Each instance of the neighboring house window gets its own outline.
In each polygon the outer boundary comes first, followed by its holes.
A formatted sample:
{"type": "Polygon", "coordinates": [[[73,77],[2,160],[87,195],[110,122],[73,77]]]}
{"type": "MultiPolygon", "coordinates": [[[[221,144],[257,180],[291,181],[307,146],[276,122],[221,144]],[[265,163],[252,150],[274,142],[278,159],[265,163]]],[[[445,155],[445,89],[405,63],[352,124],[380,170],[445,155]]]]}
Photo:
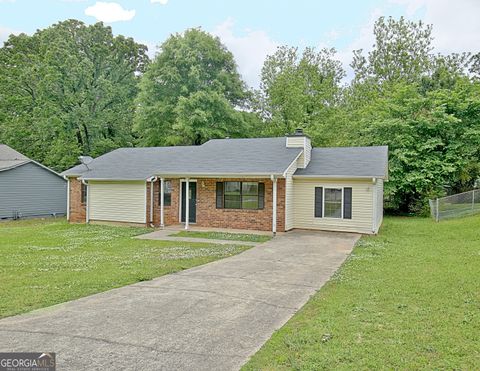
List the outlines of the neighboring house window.
{"type": "MultiPolygon", "coordinates": [[[[172,186],[172,181],[170,180],[165,180],[164,183],[164,206],[171,206],[171,202],[172,186]]],[[[161,196],[159,196],[159,205],[161,204],[161,200],[160,198],[161,196]]],[[[161,195],[161,188],[159,191],[161,195]]]]}
{"type": "Polygon", "coordinates": [[[216,195],[216,208],[235,209],[264,209],[264,183],[252,182],[217,182],[216,195]]]}
{"type": "Polygon", "coordinates": [[[81,203],[84,204],[86,203],[87,193],[87,185],[83,183],[81,183],[81,203]]]}
{"type": "Polygon", "coordinates": [[[315,194],[314,215],[317,219],[322,217],[331,218],[335,218],[352,219],[352,187],[336,188],[331,188],[315,187],[315,194]]]}

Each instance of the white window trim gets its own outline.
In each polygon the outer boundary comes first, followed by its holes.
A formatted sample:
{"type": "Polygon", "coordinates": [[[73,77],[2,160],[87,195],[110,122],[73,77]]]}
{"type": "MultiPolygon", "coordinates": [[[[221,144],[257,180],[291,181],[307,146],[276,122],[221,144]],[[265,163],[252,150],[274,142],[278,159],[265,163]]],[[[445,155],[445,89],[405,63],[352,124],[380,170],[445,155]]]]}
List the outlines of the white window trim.
{"type": "MultiPolygon", "coordinates": [[[[322,217],[316,217],[314,216],[315,219],[338,220],[344,220],[344,188],[352,188],[349,186],[343,186],[327,185],[329,186],[321,185],[315,185],[314,187],[314,191],[315,193],[315,188],[321,187],[323,188],[322,195],[323,193],[322,200],[322,217]],[[342,194],[341,205],[341,216],[340,218],[332,217],[326,217],[325,214],[325,196],[326,192],[324,191],[327,189],[341,189],[342,194]]],[[[352,202],[353,204],[353,199],[352,202]]]]}
{"type": "Polygon", "coordinates": [[[337,186],[339,187],[334,186],[330,186],[328,187],[324,187],[323,190],[322,209],[322,217],[325,219],[330,219],[335,220],[342,219],[343,221],[344,197],[344,187],[342,186],[337,186]],[[325,206],[326,194],[325,190],[328,189],[334,189],[332,190],[340,189],[341,191],[341,216],[340,218],[332,217],[326,217],[325,214],[325,206]]]}

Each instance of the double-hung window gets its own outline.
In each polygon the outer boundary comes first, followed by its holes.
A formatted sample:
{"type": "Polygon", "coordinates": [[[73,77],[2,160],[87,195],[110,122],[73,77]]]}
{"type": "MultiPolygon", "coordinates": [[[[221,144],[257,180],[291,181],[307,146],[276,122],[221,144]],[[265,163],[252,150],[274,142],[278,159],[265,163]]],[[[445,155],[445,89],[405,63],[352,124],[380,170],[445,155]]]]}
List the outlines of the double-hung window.
{"type": "Polygon", "coordinates": [[[87,185],[82,182],[81,185],[81,202],[82,204],[86,204],[87,196],[87,185]]]}
{"type": "MultiPolygon", "coordinates": [[[[165,180],[164,183],[164,206],[171,206],[172,186],[172,181],[170,180],[165,180]]],[[[161,203],[161,189],[159,189],[160,194],[158,199],[159,206],[161,203]]]]}
{"type": "Polygon", "coordinates": [[[254,182],[226,181],[228,182],[217,182],[216,189],[216,208],[233,209],[251,209],[255,210],[264,208],[264,183],[254,182]]]}
{"type": "Polygon", "coordinates": [[[314,216],[317,218],[333,218],[352,219],[352,187],[315,187],[314,216]]]}
{"type": "Polygon", "coordinates": [[[333,218],[342,218],[342,188],[325,188],[324,203],[324,217],[333,218]]]}

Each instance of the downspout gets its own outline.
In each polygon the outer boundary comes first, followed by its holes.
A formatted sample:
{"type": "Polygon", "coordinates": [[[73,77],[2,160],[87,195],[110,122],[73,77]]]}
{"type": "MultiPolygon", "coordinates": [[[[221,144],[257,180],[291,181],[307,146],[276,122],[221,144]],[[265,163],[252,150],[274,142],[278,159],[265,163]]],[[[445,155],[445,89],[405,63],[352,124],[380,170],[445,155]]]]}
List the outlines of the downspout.
{"type": "Polygon", "coordinates": [[[154,182],[157,181],[158,178],[155,176],[149,179],[150,183],[150,219],[149,221],[150,227],[154,227],[153,222],[154,200],[154,182]]]}
{"type": "Polygon", "coordinates": [[[273,189],[272,196],[273,200],[272,201],[273,205],[272,216],[272,230],[273,236],[276,236],[277,228],[277,180],[276,176],[272,175],[271,174],[271,179],[273,183],[273,189]]]}
{"type": "Polygon", "coordinates": [[[86,185],[86,222],[88,225],[89,221],[89,187],[87,182],[83,179],[81,180],[82,184],[86,185]]]}
{"type": "Polygon", "coordinates": [[[67,221],[71,220],[70,219],[70,181],[68,177],[66,176],[62,177],[66,180],[67,180],[67,221]]]}
{"type": "Polygon", "coordinates": [[[377,232],[377,187],[376,182],[377,184],[377,180],[376,178],[372,178],[373,187],[372,192],[372,209],[373,207],[372,214],[373,219],[372,224],[372,231],[375,235],[377,232]]]}

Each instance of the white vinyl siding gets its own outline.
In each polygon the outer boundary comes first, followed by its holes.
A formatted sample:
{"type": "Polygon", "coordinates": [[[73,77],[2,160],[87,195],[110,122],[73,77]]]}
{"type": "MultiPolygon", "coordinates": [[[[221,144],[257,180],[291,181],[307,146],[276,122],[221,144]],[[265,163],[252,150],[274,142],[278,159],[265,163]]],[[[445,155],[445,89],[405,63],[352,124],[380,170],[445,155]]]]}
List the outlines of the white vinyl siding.
{"type": "Polygon", "coordinates": [[[285,174],[285,230],[288,231],[294,227],[294,212],[293,207],[294,209],[293,201],[294,197],[293,180],[293,175],[297,169],[297,165],[299,160],[292,163],[287,170],[285,174]]]}
{"type": "Polygon", "coordinates": [[[143,181],[108,182],[98,181],[89,181],[88,192],[89,216],[90,220],[138,223],[146,223],[146,183],[143,181]]]}
{"type": "Polygon", "coordinates": [[[384,183],[383,179],[377,179],[376,185],[376,210],[377,208],[376,215],[376,219],[375,232],[377,232],[383,221],[383,201],[384,195],[383,191],[384,183]]]}
{"type": "Polygon", "coordinates": [[[305,168],[307,167],[310,161],[311,157],[312,146],[311,145],[311,141],[309,138],[305,138],[304,157],[305,157],[304,160],[305,168]]]}
{"type": "Polygon", "coordinates": [[[339,179],[331,179],[293,178],[293,188],[294,198],[293,203],[294,213],[294,228],[353,232],[368,233],[372,233],[373,219],[373,189],[374,185],[371,180],[339,179]],[[332,188],[352,187],[352,219],[326,218],[327,217],[316,218],[314,215],[315,201],[315,187],[332,188]]]}
{"type": "Polygon", "coordinates": [[[310,138],[303,136],[299,136],[297,137],[294,136],[286,138],[286,148],[303,148],[304,150],[300,156],[298,160],[298,168],[305,168],[308,164],[310,162],[311,154],[312,147],[310,138]]]}

